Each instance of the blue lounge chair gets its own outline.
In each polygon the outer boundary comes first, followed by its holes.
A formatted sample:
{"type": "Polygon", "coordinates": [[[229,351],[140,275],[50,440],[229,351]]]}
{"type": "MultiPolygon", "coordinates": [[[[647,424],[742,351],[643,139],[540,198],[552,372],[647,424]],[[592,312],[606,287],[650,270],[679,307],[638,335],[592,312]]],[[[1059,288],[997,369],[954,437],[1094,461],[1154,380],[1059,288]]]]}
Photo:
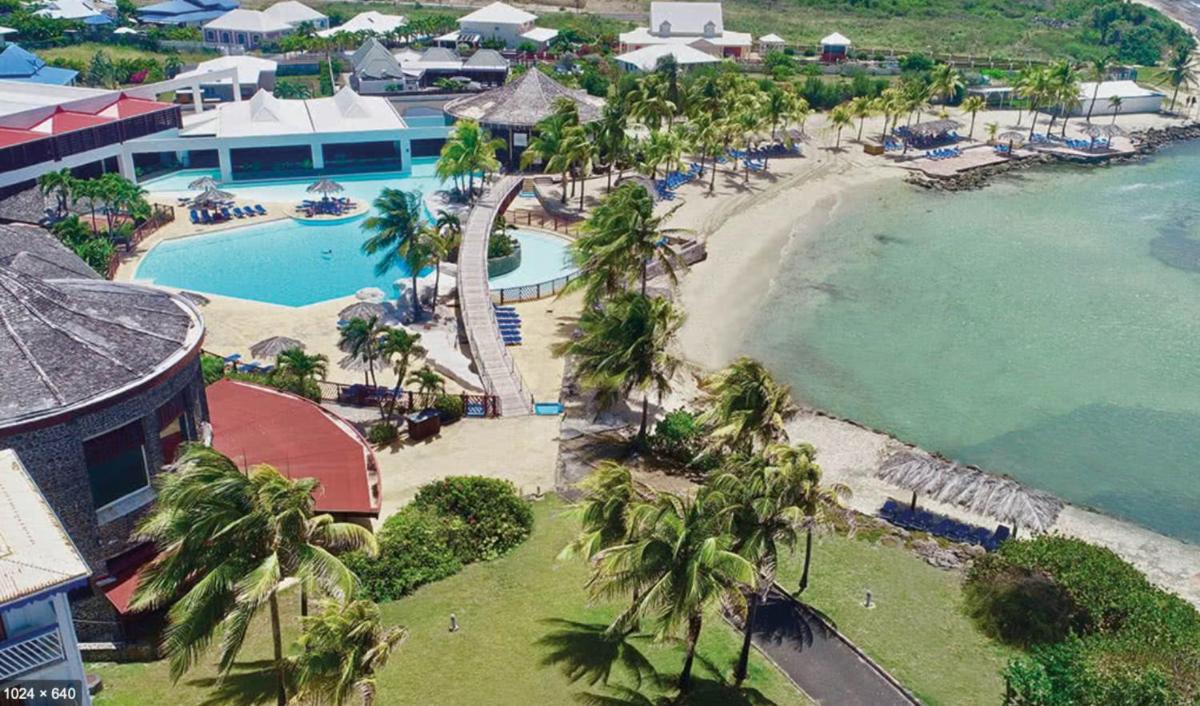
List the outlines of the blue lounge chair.
{"type": "Polygon", "coordinates": [[[195,209],[190,209],[190,220],[192,224],[196,225],[200,224],[200,217],[195,209]]]}
{"type": "Polygon", "coordinates": [[[200,212],[201,223],[206,225],[212,223],[213,221],[212,217],[206,209],[202,209],[200,212]]]}
{"type": "Polygon", "coordinates": [[[241,355],[238,353],[234,353],[223,358],[223,361],[227,364],[233,363],[237,363],[241,359],[241,355]]]}
{"type": "Polygon", "coordinates": [[[239,219],[243,219],[247,216],[240,207],[234,207],[231,212],[239,219]]]}
{"type": "Polygon", "coordinates": [[[232,216],[228,207],[222,207],[220,211],[223,216],[225,220],[232,220],[232,216]]]}
{"type": "Polygon", "coordinates": [[[259,215],[267,215],[267,212],[264,207],[260,204],[255,204],[254,211],[259,215]]]}

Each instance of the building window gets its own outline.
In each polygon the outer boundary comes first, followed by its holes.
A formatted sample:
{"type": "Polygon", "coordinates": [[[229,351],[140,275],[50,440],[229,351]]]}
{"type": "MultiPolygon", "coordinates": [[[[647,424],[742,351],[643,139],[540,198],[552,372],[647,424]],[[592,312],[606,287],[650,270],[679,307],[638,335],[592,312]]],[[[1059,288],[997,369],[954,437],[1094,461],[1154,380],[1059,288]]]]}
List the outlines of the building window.
{"type": "Polygon", "coordinates": [[[245,45],[247,41],[246,36],[244,33],[240,33],[236,36],[238,36],[238,43],[244,45],[245,45]]]}
{"type": "Polygon", "coordinates": [[[206,32],[206,37],[208,41],[216,41],[216,32],[211,30],[206,32]]]}
{"type": "Polygon", "coordinates": [[[183,442],[193,440],[191,416],[188,412],[183,394],[163,404],[157,411],[159,424],[159,440],[164,464],[174,463],[178,449],[183,442]]]}
{"type": "Polygon", "coordinates": [[[95,505],[99,509],[148,486],[149,482],[144,446],[144,436],[141,421],[139,420],[96,437],[84,441],[83,446],[89,481],[95,505]]]}
{"type": "Polygon", "coordinates": [[[221,32],[221,39],[222,43],[226,43],[226,44],[230,43],[230,33],[226,32],[221,32]]]}

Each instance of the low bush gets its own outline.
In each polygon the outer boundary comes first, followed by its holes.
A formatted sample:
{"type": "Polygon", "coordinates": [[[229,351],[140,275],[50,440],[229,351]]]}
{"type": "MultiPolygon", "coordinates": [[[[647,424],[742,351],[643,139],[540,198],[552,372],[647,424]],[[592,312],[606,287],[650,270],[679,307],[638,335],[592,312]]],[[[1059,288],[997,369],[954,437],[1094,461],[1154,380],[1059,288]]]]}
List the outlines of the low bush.
{"type": "Polygon", "coordinates": [[[702,454],[704,433],[697,420],[697,415],[685,409],[676,409],[657,422],[649,440],[650,449],[660,460],[680,468],[703,472],[714,469],[720,465],[720,458],[711,454],[702,454]]]}
{"type": "Polygon", "coordinates": [[[533,515],[528,503],[519,497],[514,486],[507,481],[480,477],[451,477],[422,487],[413,501],[387,519],[378,533],[379,556],[371,558],[360,552],[346,555],[346,564],[360,579],[363,591],[374,600],[394,600],[410,593],[420,586],[457,573],[465,564],[495,558],[524,541],[532,529],[533,515]]]}
{"type": "Polygon", "coordinates": [[[434,404],[435,408],[438,412],[442,422],[448,424],[457,421],[463,417],[465,413],[465,404],[461,396],[446,394],[442,394],[437,397],[434,404]]]}
{"type": "Polygon", "coordinates": [[[373,425],[368,429],[367,440],[372,444],[379,446],[390,444],[398,438],[399,432],[398,427],[394,424],[386,422],[381,422],[373,425]]]}
{"type": "Polygon", "coordinates": [[[225,361],[220,357],[207,353],[203,353],[201,357],[201,366],[202,376],[205,386],[210,385],[221,379],[225,376],[225,361]]]}
{"type": "Polygon", "coordinates": [[[518,496],[515,486],[506,480],[473,476],[458,476],[448,478],[425,485],[418,492],[413,502],[414,506],[434,510],[451,524],[451,542],[457,556],[465,563],[496,558],[526,539],[532,527],[532,511],[527,502],[518,496]]]}

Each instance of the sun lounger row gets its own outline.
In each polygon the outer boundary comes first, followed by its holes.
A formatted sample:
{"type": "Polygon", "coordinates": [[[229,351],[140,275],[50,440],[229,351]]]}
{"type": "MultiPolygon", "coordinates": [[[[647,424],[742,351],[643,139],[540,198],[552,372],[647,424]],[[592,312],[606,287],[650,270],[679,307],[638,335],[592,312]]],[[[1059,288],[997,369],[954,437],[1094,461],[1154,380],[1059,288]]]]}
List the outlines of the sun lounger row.
{"type": "Polygon", "coordinates": [[[879,511],[879,515],[893,524],[911,530],[922,531],[957,542],[975,544],[981,546],[988,551],[994,551],[1005,540],[1011,536],[1011,531],[1006,525],[999,525],[995,531],[961,522],[940,514],[921,509],[915,509],[894,499],[888,499],[879,511]]]}
{"type": "Polygon", "coordinates": [[[339,388],[337,400],[341,403],[358,406],[366,406],[375,405],[382,401],[390,400],[395,392],[390,387],[359,384],[353,384],[348,386],[339,388]]]}
{"type": "Polygon", "coordinates": [[[668,173],[661,179],[655,182],[656,193],[660,200],[673,200],[674,196],[674,190],[685,184],[690,182],[699,177],[703,170],[698,163],[692,162],[687,172],[676,171],[668,173]]]}
{"type": "Polygon", "coordinates": [[[962,149],[955,147],[951,148],[941,148],[928,151],[925,153],[925,157],[934,160],[939,160],[959,157],[962,153],[962,149]]]}
{"type": "Polygon", "coordinates": [[[503,342],[509,346],[520,345],[522,341],[520,326],[521,322],[519,315],[514,307],[494,305],[494,312],[503,342]]]}
{"type": "Polygon", "coordinates": [[[211,209],[203,208],[190,210],[190,222],[195,225],[204,225],[229,221],[234,218],[241,219],[268,215],[265,209],[260,203],[254,206],[236,207],[223,206],[211,209]]]}

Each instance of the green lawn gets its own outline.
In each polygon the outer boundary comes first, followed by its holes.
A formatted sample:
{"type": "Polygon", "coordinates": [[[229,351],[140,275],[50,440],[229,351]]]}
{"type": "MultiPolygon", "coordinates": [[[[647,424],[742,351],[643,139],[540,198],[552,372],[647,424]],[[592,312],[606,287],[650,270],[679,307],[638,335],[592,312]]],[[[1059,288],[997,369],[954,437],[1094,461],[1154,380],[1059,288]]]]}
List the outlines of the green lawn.
{"type": "MultiPolygon", "coordinates": [[[[165,52],[152,52],[133,46],[92,42],[71,45],[40,50],[36,53],[48,62],[57,58],[89,63],[97,51],[105,51],[111,60],[151,58],[161,63],[172,54],[165,52]]],[[[184,64],[196,63],[217,57],[217,52],[180,52],[176,54],[184,64]]]]}
{"type": "MultiPolygon", "coordinates": [[[[837,628],[930,706],[994,706],[1002,701],[1004,685],[1000,675],[1011,651],[981,634],[963,613],[959,575],[933,568],[907,550],[828,533],[816,539],[809,586],[803,598],[832,619],[837,628]],[[875,609],[863,608],[864,590],[871,589],[875,609]]],[[[797,587],[802,567],[802,550],[781,563],[778,581],[791,591],[797,587]]]]}
{"type": "MultiPolygon", "coordinates": [[[[408,598],[382,606],[386,621],[406,625],[412,636],[395,654],[379,680],[379,703],[447,706],[569,704],[582,692],[602,690],[589,685],[587,675],[573,683],[564,670],[569,663],[588,673],[602,665],[602,652],[589,630],[578,627],[605,624],[619,607],[614,604],[588,606],[582,587],[588,571],[581,562],[560,562],[554,558],[573,533],[574,521],[561,516],[562,504],[552,499],[535,504],[535,532],[526,543],[502,559],[467,567],[461,574],[423,588],[408,598]],[[447,630],[450,613],[455,613],[463,629],[453,634],[447,630]]],[[[755,654],[748,684],[756,693],[736,692],[719,684],[730,671],[740,644],[738,635],[718,618],[711,618],[704,632],[696,672],[699,696],[688,703],[735,706],[744,703],[804,704],[808,702],[779,672],[755,654]],[[759,694],[769,701],[751,699],[759,694]]],[[[127,706],[169,703],[174,706],[224,703],[213,699],[213,669],[208,661],[171,688],[164,662],[142,665],[88,665],[104,679],[105,689],[96,700],[97,706],[127,706]]],[[[632,643],[654,669],[645,673],[640,691],[650,697],[663,693],[683,661],[680,647],[635,638],[632,643]]],[[[264,628],[253,630],[245,656],[251,668],[261,667],[269,651],[269,631],[264,628]]],[[[245,703],[263,681],[251,672],[251,678],[229,678],[225,688],[237,703],[245,703]]],[[[609,683],[634,687],[633,673],[618,666],[609,683]]],[[[298,612],[294,595],[288,597],[284,611],[290,617],[298,612]]],[[[294,616],[285,627],[294,635],[294,616]]]]}

